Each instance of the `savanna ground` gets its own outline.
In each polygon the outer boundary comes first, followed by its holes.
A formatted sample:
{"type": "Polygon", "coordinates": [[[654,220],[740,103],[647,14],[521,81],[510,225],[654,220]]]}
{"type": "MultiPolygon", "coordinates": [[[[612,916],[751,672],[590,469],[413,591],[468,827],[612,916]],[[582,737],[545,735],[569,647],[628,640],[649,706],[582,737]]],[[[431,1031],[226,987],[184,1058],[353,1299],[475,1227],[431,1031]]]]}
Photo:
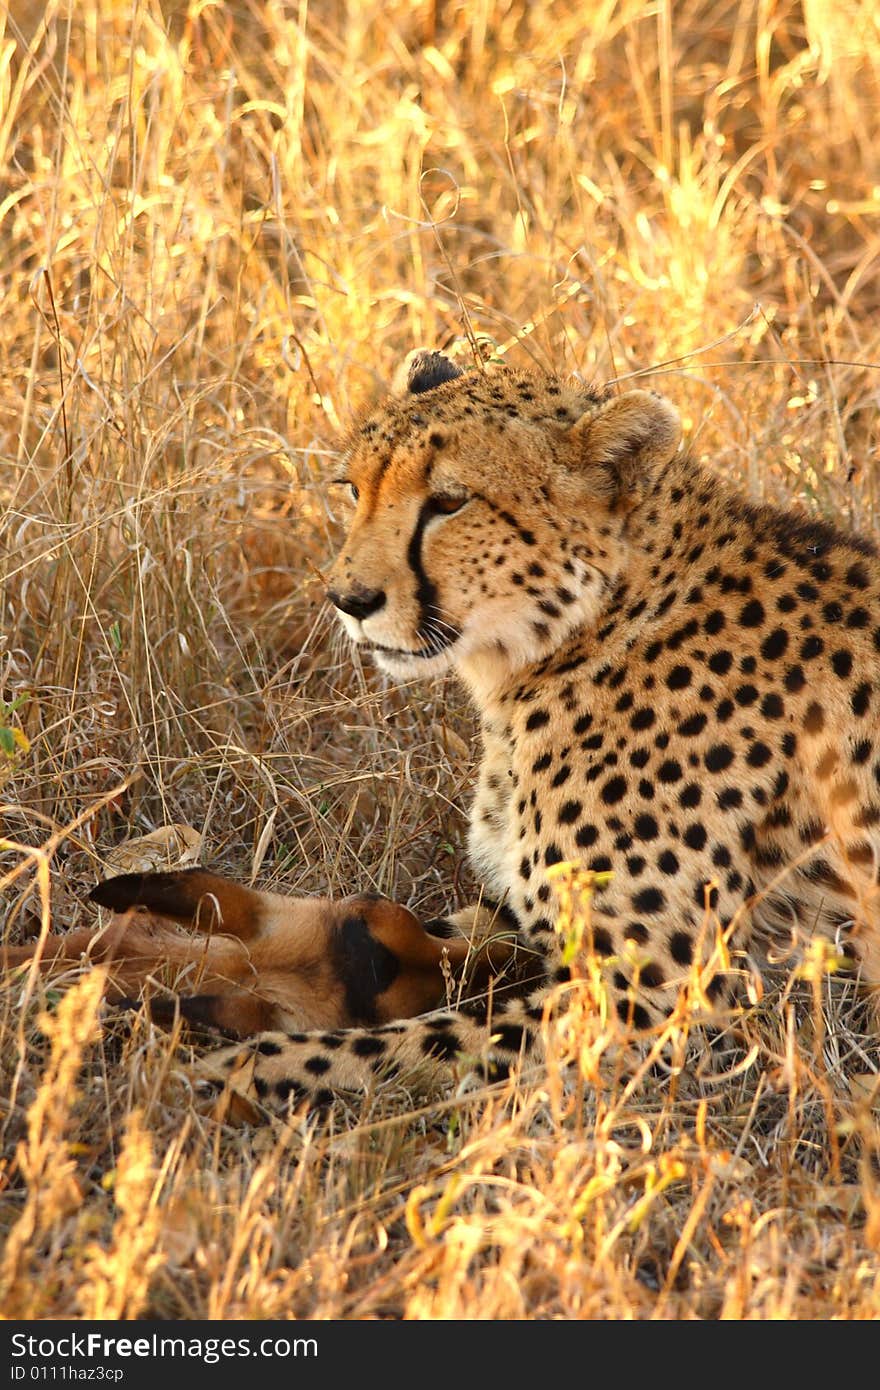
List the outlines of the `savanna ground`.
{"type": "MultiPolygon", "coordinates": [[[[454,682],[398,691],[356,663],[322,605],[321,573],[341,534],[325,487],[346,425],[412,345],[484,342],[511,362],[648,382],[680,405],[691,447],[752,491],[870,530],[876,525],[880,304],[880,18],[872,0],[586,0],[576,3],[290,0],[50,3],[0,10],[0,883],[11,941],[92,920],[80,901],[122,841],[180,822],[202,834],[202,860],[244,880],[301,893],[377,888],[431,916],[472,896],[463,845],[474,758],[474,723],[454,682]]],[[[255,1128],[225,1122],[190,1085],[186,1048],[137,1019],[124,1023],[101,1008],[98,977],[72,969],[63,985],[16,978],[2,991],[2,1312],[11,1317],[862,1317],[880,1314],[880,1181],[875,1160],[877,1051],[851,983],[821,972],[782,962],[766,993],[733,1019],[707,1066],[705,1039],[681,1029],[677,1067],[618,1069],[595,1010],[589,964],[576,966],[568,1020],[551,1029],[547,1074],[485,1088],[463,1066],[459,1088],[438,1098],[392,1083],[335,1110],[329,1128],[304,1119],[255,1128]]]]}

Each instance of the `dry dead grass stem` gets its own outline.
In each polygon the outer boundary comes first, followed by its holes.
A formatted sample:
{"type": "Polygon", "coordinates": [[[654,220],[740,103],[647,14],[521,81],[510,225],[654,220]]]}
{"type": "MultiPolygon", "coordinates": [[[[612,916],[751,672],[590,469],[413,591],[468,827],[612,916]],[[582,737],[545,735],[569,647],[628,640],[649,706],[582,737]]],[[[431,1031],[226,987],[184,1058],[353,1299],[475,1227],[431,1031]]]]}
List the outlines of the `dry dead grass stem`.
{"type": "MultiPolygon", "coordinates": [[[[608,379],[644,373],[680,404],[692,447],[752,489],[869,528],[877,513],[880,23],[870,0],[707,0],[420,3],[380,0],[14,2],[0,17],[0,877],[12,937],[73,925],[105,854],[125,837],[178,821],[204,828],[209,860],[244,878],[306,892],[378,887],[431,914],[468,896],[463,819],[472,771],[472,722],[453,684],[401,693],[353,666],[320,605],[320,571],[338,536],[323,484],[343,427],[411,345],[486,338],[509,359],[608,379]]],[[[95,980],[49,990],[13,979],[2,992],[4,1313],[32,1317],[862,1317],[878,1315],[877,1039],[865,1036],[853,993],[814,962],[812,983],[781,970],[770,994],[724,1026],[711,1053],[684,1009],[654,1066],[611,1055],[588,965],[574,976],[551,1020],[548,1074],[429,1100],[390,1084],[322,1130],[305,1123],[235,1130],[205,1116],[172,1038],[99,1017],[95,980]]]]}

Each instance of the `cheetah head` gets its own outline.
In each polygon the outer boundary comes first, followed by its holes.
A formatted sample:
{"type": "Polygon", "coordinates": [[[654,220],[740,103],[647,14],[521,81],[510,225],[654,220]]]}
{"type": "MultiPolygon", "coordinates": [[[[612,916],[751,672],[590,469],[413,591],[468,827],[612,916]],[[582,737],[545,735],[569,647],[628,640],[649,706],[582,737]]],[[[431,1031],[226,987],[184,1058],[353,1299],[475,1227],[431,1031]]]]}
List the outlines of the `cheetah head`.
{"type": "Polygon", "coordinates": [[[643,390],[614,396],[509,369],[463,372],[439,352],[420,351],[409,355],[384,403],[356,428],[346,455],[344,482],[355,505],[348,537],[329,574],[328,595],[349,635],[397,680],[436,674],[454,665],[470,683],[490,684],[545,656],[597,616],[605,594],[625,567],[627,521],[678,448],[681,424],[669,403],[643,390]]]}

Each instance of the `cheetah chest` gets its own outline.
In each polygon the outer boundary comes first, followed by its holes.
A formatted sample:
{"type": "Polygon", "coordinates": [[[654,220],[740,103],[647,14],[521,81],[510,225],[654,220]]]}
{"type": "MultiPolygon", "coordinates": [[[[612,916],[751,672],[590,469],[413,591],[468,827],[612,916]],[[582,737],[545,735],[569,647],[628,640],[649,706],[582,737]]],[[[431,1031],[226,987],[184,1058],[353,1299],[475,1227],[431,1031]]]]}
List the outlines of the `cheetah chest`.
{"type": "Polygon", "coordinates": [[[489,893],[499,898],[515,889],[514,843],[516,834],[514,811],[514,792],[517,779],[514,764],[514,754],[509,731],[502,722],[486,721],[482,727],[483,754],[480,765],[477,789],[470,815],[469,854],[474,871],[489,893]]]}

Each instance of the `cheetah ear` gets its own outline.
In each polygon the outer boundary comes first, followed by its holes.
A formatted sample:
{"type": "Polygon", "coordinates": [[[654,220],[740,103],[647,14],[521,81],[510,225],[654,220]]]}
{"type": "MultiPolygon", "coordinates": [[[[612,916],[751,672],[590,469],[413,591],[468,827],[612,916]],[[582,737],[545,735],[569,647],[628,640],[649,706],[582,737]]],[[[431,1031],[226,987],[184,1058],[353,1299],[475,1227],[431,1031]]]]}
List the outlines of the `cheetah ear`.
{"type": "Polygon", "coordinates": [[[440,351],[422,348],[411,351],[395,373],[391,386],[391,394],[399,398],[404,398],[409,395],[424,393],[463,375],[463,371],[440,351]]]}
{"type": "Polygon", "coordinates": [[[570,430],[569,437],[577,447],[581,466],[601,468],[608,484],[600,490],[608,495],[608,501],[618,510],[629,511],[641,501],[660,471],[671,459],[677,450],[681,439],[681,423],[678,413],[669,401],[651,392],[634,390],[605,401],[596,410],[585,413],[570,430]]]}

